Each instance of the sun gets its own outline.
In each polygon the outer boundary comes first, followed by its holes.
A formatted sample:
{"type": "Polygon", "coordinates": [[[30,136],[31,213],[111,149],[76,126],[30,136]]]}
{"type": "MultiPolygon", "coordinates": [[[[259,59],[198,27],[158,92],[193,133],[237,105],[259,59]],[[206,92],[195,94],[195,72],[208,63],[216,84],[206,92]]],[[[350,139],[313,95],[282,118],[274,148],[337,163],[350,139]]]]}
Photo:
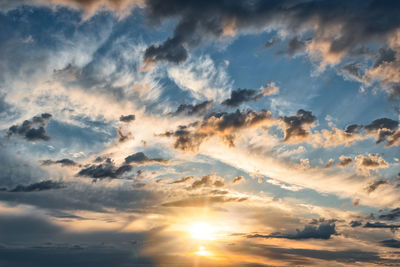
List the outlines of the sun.
{"type": "Polygon", "coordinates": [[[215,229],[209,224],[205,222],[198,222],[194,223],[190,226],[189,231],[192,237],[196,239],[203,240],[211,240],[215,239],[215,229]]]}

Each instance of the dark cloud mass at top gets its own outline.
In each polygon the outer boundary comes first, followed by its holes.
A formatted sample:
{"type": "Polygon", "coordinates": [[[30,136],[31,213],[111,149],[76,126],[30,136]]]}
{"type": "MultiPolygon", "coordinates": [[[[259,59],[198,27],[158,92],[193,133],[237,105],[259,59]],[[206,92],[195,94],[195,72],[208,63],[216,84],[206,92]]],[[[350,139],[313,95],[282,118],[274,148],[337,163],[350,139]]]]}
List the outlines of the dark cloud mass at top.
{"type": "MultiPolygon", "coordinates": [[[[234,31],[251,30],[259,30],[269,26],[285,29],[292,32],[304,29],[311,29],[315,31],[313,39],[317,42],[328,42],[328,52],[334,54],[346,53],[359,47],[369,42],[384,44],[389,36],[399,27],[400,21],[398,14],[400,10],[399,2],[390,0],[384,1],[369,0],[365,1],[360,0],[352,1],[341,0],[337,1],[295,1],[289,0],[279,1],[275,0],[267,1],[213,1],[147,0],[146,5],[146,12],[148,17],[156,22],[170,18],[178,18],[178,23],[174,31],[174,35],[161,44],[149,46],[145,54],[145,59],[153,61],[165,60],[177,63],[184,61],[188,57],[187,48],[194,47],[206,39],[218,39],[228,33],[227,28],[231,27],[234,31]]],[[[297,43],[289,46],[288,52],[294,53],[299,47],[297,43]]]]}

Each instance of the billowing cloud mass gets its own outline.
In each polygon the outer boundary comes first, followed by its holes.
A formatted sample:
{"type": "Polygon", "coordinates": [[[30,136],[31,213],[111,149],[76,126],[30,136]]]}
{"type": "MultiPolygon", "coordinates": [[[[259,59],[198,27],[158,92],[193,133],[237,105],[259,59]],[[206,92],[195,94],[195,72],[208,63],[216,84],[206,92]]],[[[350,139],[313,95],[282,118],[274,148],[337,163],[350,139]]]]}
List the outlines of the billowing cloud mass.
{"type": "Polygon", "coordinates": [[[48,136],[45,129],[48,122],[51,119],[52,115],[48,113],[44,113],[39,116],[35,116],[30,120],[26,120],[20,125],[13,125],[8,129],[7,136],[10,137],[14,135],[18,135],[24,138],[29,141],[36,141],[41,140],[46,141],[50,140],[50,136],[48,136]]]}
{"type": "Polygon", "coordinates": [[[392,0],[303,0],[202,0],[2,0],[0,7],[0,266],[147,266],[395,266],[399,266],[400,192],[400,126],[400,2],[392,0]]]}

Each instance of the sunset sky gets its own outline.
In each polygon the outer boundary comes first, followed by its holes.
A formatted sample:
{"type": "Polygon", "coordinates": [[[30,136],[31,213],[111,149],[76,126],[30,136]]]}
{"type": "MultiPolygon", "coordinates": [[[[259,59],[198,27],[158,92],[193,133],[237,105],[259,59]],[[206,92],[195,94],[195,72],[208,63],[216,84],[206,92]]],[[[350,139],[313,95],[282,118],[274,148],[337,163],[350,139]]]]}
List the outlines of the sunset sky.
{"type": "Polygon", "coordinates": [[[205,266],[400,266],[400,38],[400,1],[380,0],[80,0],[0,0],[0,266],[14,267],[25,266],[57,267],[84,266],[205,266]]]}

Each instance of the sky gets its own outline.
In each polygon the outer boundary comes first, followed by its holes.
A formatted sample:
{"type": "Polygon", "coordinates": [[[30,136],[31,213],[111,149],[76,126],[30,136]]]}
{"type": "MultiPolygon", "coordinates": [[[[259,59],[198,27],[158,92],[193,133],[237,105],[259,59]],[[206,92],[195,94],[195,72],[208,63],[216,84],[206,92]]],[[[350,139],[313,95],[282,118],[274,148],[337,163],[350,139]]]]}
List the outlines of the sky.
{"type": "Polygon", "coordinates": [[[400,2],[387,0],[231,0],[0,0],[0,266],[118,266],[400,266],[400,153],[400,2]]]}

